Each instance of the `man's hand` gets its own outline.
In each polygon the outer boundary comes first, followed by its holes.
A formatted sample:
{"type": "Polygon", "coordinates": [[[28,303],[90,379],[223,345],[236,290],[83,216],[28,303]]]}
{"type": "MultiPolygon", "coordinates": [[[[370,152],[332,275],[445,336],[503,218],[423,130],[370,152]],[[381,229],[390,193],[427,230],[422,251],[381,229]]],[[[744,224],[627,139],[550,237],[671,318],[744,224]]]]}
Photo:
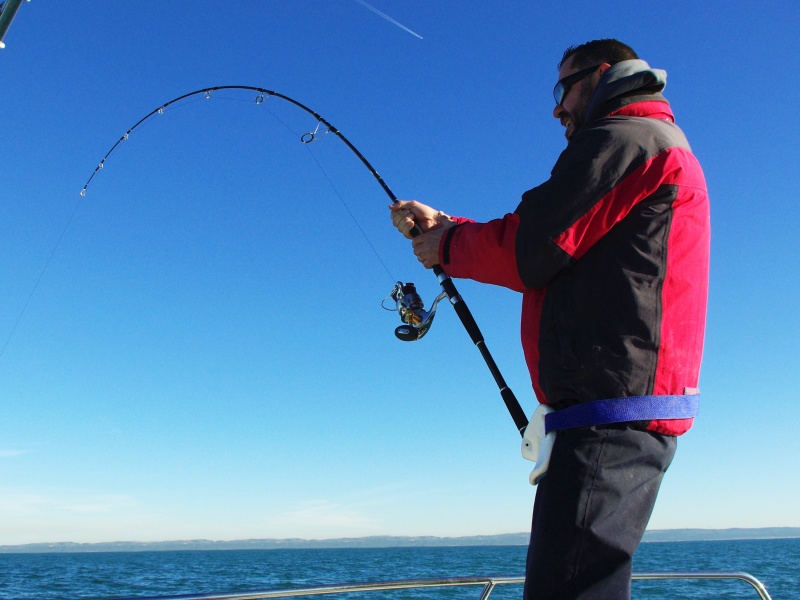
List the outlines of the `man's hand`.
{"type": "Polygon", "coordinates": [[[444,214],[424,204],[411,200],[413,201],[397,201],[389,206],[394,226],[408,239],[412,238],[411,231],[416,224],[423,233],[435,229],[439,226],[439,216],[444,214]]]}
{"type": "Polygon", "coordinates": [[[412,246],[415,254],[420,262],[427,268],[431,268],[439,262],[438,256],[440,243],[445,231],[456,224],[448,215],[416,201],[399,201],[389,206],[392,213],[392,220],[395,227],[406,237],[412,240],[412,246]],[[415,237],[410,234],[415,224],[423,233],[415,237]]]}

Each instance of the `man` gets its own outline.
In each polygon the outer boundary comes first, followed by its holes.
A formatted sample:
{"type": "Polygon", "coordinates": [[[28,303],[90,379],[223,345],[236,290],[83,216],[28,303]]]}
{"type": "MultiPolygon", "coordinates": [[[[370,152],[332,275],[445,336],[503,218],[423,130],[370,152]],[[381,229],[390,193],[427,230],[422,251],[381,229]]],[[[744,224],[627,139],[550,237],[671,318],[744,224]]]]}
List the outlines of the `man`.
{"type": "Polygon", "coordinates": [[[703,174],[663,95],[667,73],[649,67],[631,48],[615,40],[598,40],[567,49],[560,63],[553,115],[563,124],[568,142],[546,182],[524,193],[516,211],[484,224],[452,217],[412,200],[391,206],[394,225],[408,237],[415,222],[424,233],[412,239],[413,251],[427,269],[439,263],[449,275],[500,285],[522,293],[522,342],[536,398],[556,410],[552,415],[570,415],[558,428],[548,471],[537,487],[526,573],[525,599],[629,599],[631,562],[651,514],[661,480],[672,459],[677,436],[690,429],[696,410],[683,400],[696,398],[705,322],[710,231],[708,197],[703,174]],[[572,413],[589,410],[578,419],[572,413]]]}

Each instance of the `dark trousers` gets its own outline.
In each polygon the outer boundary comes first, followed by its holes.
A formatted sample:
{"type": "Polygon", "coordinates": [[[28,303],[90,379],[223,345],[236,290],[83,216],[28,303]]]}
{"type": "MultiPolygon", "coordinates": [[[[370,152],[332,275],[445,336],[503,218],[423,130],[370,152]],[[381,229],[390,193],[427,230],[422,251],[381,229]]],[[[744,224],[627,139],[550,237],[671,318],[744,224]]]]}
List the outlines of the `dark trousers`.
{"type": "Polygon", "coordinates": [[[639,544],[652,511],[663,475],[671,462],[676,448],[676,438],[619,426],[559,431],[557,435],[547,474],[538,485],[534,507],[530,545],[528,551],[524,600],[629,600],[631,596],[632,557],[639,544]]]}

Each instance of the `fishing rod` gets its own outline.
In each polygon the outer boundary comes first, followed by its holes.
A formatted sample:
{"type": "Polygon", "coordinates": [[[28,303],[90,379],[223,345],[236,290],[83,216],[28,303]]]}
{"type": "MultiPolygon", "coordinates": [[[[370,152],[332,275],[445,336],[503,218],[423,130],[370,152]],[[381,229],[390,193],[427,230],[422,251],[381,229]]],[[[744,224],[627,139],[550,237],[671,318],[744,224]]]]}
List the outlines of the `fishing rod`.
{"type": "Polygon", "coordinates": [[[0,0],[0,49],[5,48],[5,45],[3,39],[19,9],[23,2],[23,0],[8,0],[4,2],[0,0]]]}
{"type": "MultiPolygon", "coordinates": [[[[474,344],[478,348],[496,383],[506,407],[512,418],[518,431],[522,436],[528,424],[528,420],[513,392],[507,385],[485,342],[483,335],[468,307],[451,279],[440,265],[434,265],[433,270],[443,291],[435,300],[430,310],[426,311],[413,283],[398,282],[389,297],[393,299],[403,324],[395,330],[395,336],[404,341],[415,341],[421,339],[428,331],[432,323],[438,302],[447,297],[474,344]]],[[[261,104],[271,97],[286,101],[313,116],[318,121],[315,130],[300,135],[300,141],[304,144],[309,144],[330,133],[338,137],[355,155],[373,176],[393,203],[399,200],[377,171],[359,150],[335,127],[318,113],[291,97],[259,87],[247,86],[215,86],[194,91],[180,96],[158,107],[142,118],[115,143],[102,159],[80,192],[83,197],[96,175],[103,169],[106,161],[119,145],[128,140],[131,133],[146,121],[157,114],[163,114],[166,108],[173,104],[194,96],[203,95],[210,99],[213,93],[220,90],[244,90],[256,92],[255,103],[261,104]]],[[[414,238],[423,232],[416,224],[410,233],[414,238]]]]}

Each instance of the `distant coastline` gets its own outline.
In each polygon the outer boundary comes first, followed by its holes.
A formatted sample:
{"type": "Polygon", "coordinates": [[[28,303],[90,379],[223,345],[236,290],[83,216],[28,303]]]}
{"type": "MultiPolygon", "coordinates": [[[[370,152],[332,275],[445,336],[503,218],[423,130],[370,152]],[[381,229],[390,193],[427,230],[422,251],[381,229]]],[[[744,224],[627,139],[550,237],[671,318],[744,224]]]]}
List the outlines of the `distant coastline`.
{"type": "MultiPolygon", "coordinates": [[[[516,545],[527,545],[529,533],[518,533],[480,536],[449,537],[419,536],[415,537],[379,536],[314,540],[296,538],[282,539],[257,539],[226,541],[203,540],[188,540],[153,542],[121,541],[117,542],[85,543],[59,542],[55,543],[37,543],[18,545],[0,545],[0,553],[43,553],[161,551],[196,550],[295,549],[410,547],[485,546],[516,545]]],[[[800,538],[800,527],[771,527],[766,528],[693,529],[647,530],[643,542],[674,542],[793,538],[800,538]]]]}

